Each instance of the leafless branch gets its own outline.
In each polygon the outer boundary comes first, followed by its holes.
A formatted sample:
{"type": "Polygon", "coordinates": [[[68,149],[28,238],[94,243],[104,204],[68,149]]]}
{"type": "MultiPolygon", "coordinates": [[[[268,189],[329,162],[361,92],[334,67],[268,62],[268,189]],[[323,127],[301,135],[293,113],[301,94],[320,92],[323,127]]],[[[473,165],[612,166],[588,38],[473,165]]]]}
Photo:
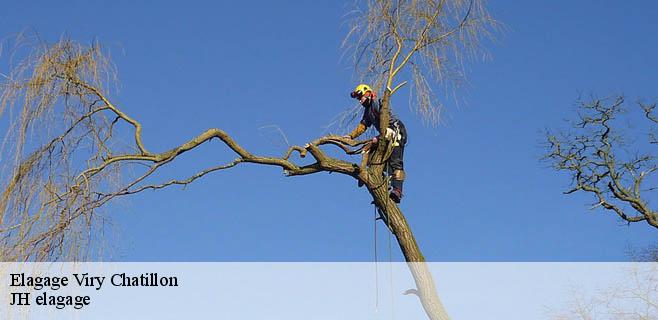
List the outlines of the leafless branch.
{"type": "MultiPolygon", "coordinates": [[[[614,213],[628,223],[643,221],[658,229],[658,215],[650,207],[643,192],[643,182],[657,170],[656,158],[651,151],[639,150],[629,156],[624,152],[627,144],[618,125],[614,122],[623,112],[624,98],[620,96],[614,98],[598,99],[588,102],[581,102],[579,106],[578,120],[573,123],[572,128],[573,132],[559,135],[551,134],[547,136],[547,153],[543,159],[550,162],[555,170],[567,172],[572,178],[572,187],[565,193],[569,194],[580,191],[594,195],[596,200],[595,207],[600,206],[614,213]]],[[[641,104],[650,125],[658,124],[654,120],[653,107],[641,104]]]]}

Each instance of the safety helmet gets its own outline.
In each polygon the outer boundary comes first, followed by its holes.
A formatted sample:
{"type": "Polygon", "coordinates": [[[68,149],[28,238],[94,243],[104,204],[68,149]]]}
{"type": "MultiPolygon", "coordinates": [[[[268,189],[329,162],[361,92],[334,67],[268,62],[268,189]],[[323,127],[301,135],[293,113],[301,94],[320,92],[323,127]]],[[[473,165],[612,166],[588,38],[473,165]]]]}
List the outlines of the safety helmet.
{"type": "Polygon", "coordinates": [[[354,91],[350,93],[350,95],[352,98],[359,99],[367,92],[372,92],[372,90],[368,85],[364,84],[359,84],[354,90],[354,91]]]}

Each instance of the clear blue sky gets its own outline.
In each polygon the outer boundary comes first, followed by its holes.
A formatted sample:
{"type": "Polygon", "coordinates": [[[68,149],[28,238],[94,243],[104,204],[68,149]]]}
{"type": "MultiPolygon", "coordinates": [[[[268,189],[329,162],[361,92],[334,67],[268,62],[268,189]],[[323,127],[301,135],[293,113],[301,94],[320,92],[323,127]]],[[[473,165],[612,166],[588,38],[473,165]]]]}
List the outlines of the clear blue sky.
{"type": "MultiPolygon", "coordinates": [[[[645,246],[658,240],[657,231],[643,224],[626,226],[609,213],[588,211],[589,195],[562,196],[569,182],[567,176],[557,175],[540,163],[542,130],[562,124],[562,119],[570,116],[579,93],[609,94],[624,93],[630,98],[657,99],[658,4],[647,1],[504,1],[491,1],[488,6],[493,15],[505,25],[505,32],[487,46],[492,60],[468,65],[468,86],[457,92],[466,101],[459,104],[446,97],[447,115],[439,129],[427,128],[409,111],[405,92],[393,102],[396,113],[406,122],[410,135],[405,161],[408,177],[403,209],[427,258],[434,261],[591,261],[626,259],[626,246],[645,246]]],[[[9,1],[0,13],[0,32],[4,38],[30,27],[51,42],[64,33],[79,41],[100,40],[112,53],[122,86],[114,98],[118,105],[144,125],[144,142],[153,150],[165,150],[211,127],[223,128],[254,153],[279,155],[285,145],[275,142],[259,127],[275,124],[283,129],[291,143],[301,144],[324,133],[323,127],[335,115],[353,103],[347,95],[355,84],[348,61],[340,61],[340,44],[346,30],[340,24],[352,1],[228,1],[218,2],[112,1],[9,1]]],[[[366,190],[355,188],[356,181],[337,175],[322,174],[286,179],[280,169],[247,165],[206,177],[187,187],[145,193],[112,209],[117,235],[109,240],[119,246],[109,259],[128,261],[369,261],[373,258],[373,210],[366,190]]],[[[202,168],[234,158],[223,146],[213,142],[186,155],[162,173],[161,178],[184,177],[202,168]]],[[[387,255],[387,239],[380,225],[380,257],[387,255]]],[[[401,259],[394,245],[394,259],[401,259]]]]}

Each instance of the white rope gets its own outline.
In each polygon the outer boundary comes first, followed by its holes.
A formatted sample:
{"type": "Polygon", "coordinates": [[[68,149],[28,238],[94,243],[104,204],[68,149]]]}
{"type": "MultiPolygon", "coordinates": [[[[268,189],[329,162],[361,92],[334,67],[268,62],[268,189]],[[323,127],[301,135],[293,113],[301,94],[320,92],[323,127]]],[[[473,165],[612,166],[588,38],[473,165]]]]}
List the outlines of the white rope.
{"type": "Polygon", "coordinates": [[[391,219],[387,218],[389,232],[388,237],[389,271],[389,279],[390,283],[389,283],[391,307],[391,319],[395,320],[395,314],[394,291],[393,269],[392,252],[392,233],[390,225],[390,220],[391,219]]]}
{"type": "Polygon", "coordinates": [[[378,273],[378,269],[377,236],[377,213],[378,215],[376,204],[374,207],[374,217],[373,221],[374,229],[374,244],[375,278],[375,317],[377,316],[379,309],[379,294],[378,273]]]}

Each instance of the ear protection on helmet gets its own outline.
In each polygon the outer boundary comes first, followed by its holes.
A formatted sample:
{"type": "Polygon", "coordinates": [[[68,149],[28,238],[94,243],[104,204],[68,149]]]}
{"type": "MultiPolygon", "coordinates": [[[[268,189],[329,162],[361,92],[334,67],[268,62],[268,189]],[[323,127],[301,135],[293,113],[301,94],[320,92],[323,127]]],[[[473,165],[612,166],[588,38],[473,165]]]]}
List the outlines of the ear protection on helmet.
{"type": "Polygon", "coordinates": [[[364,84],[359,84],[350,94],[351,97],[359,100],[365,95],[369,92],[372,94],[372,90],[368,85],[364,84]]]}

